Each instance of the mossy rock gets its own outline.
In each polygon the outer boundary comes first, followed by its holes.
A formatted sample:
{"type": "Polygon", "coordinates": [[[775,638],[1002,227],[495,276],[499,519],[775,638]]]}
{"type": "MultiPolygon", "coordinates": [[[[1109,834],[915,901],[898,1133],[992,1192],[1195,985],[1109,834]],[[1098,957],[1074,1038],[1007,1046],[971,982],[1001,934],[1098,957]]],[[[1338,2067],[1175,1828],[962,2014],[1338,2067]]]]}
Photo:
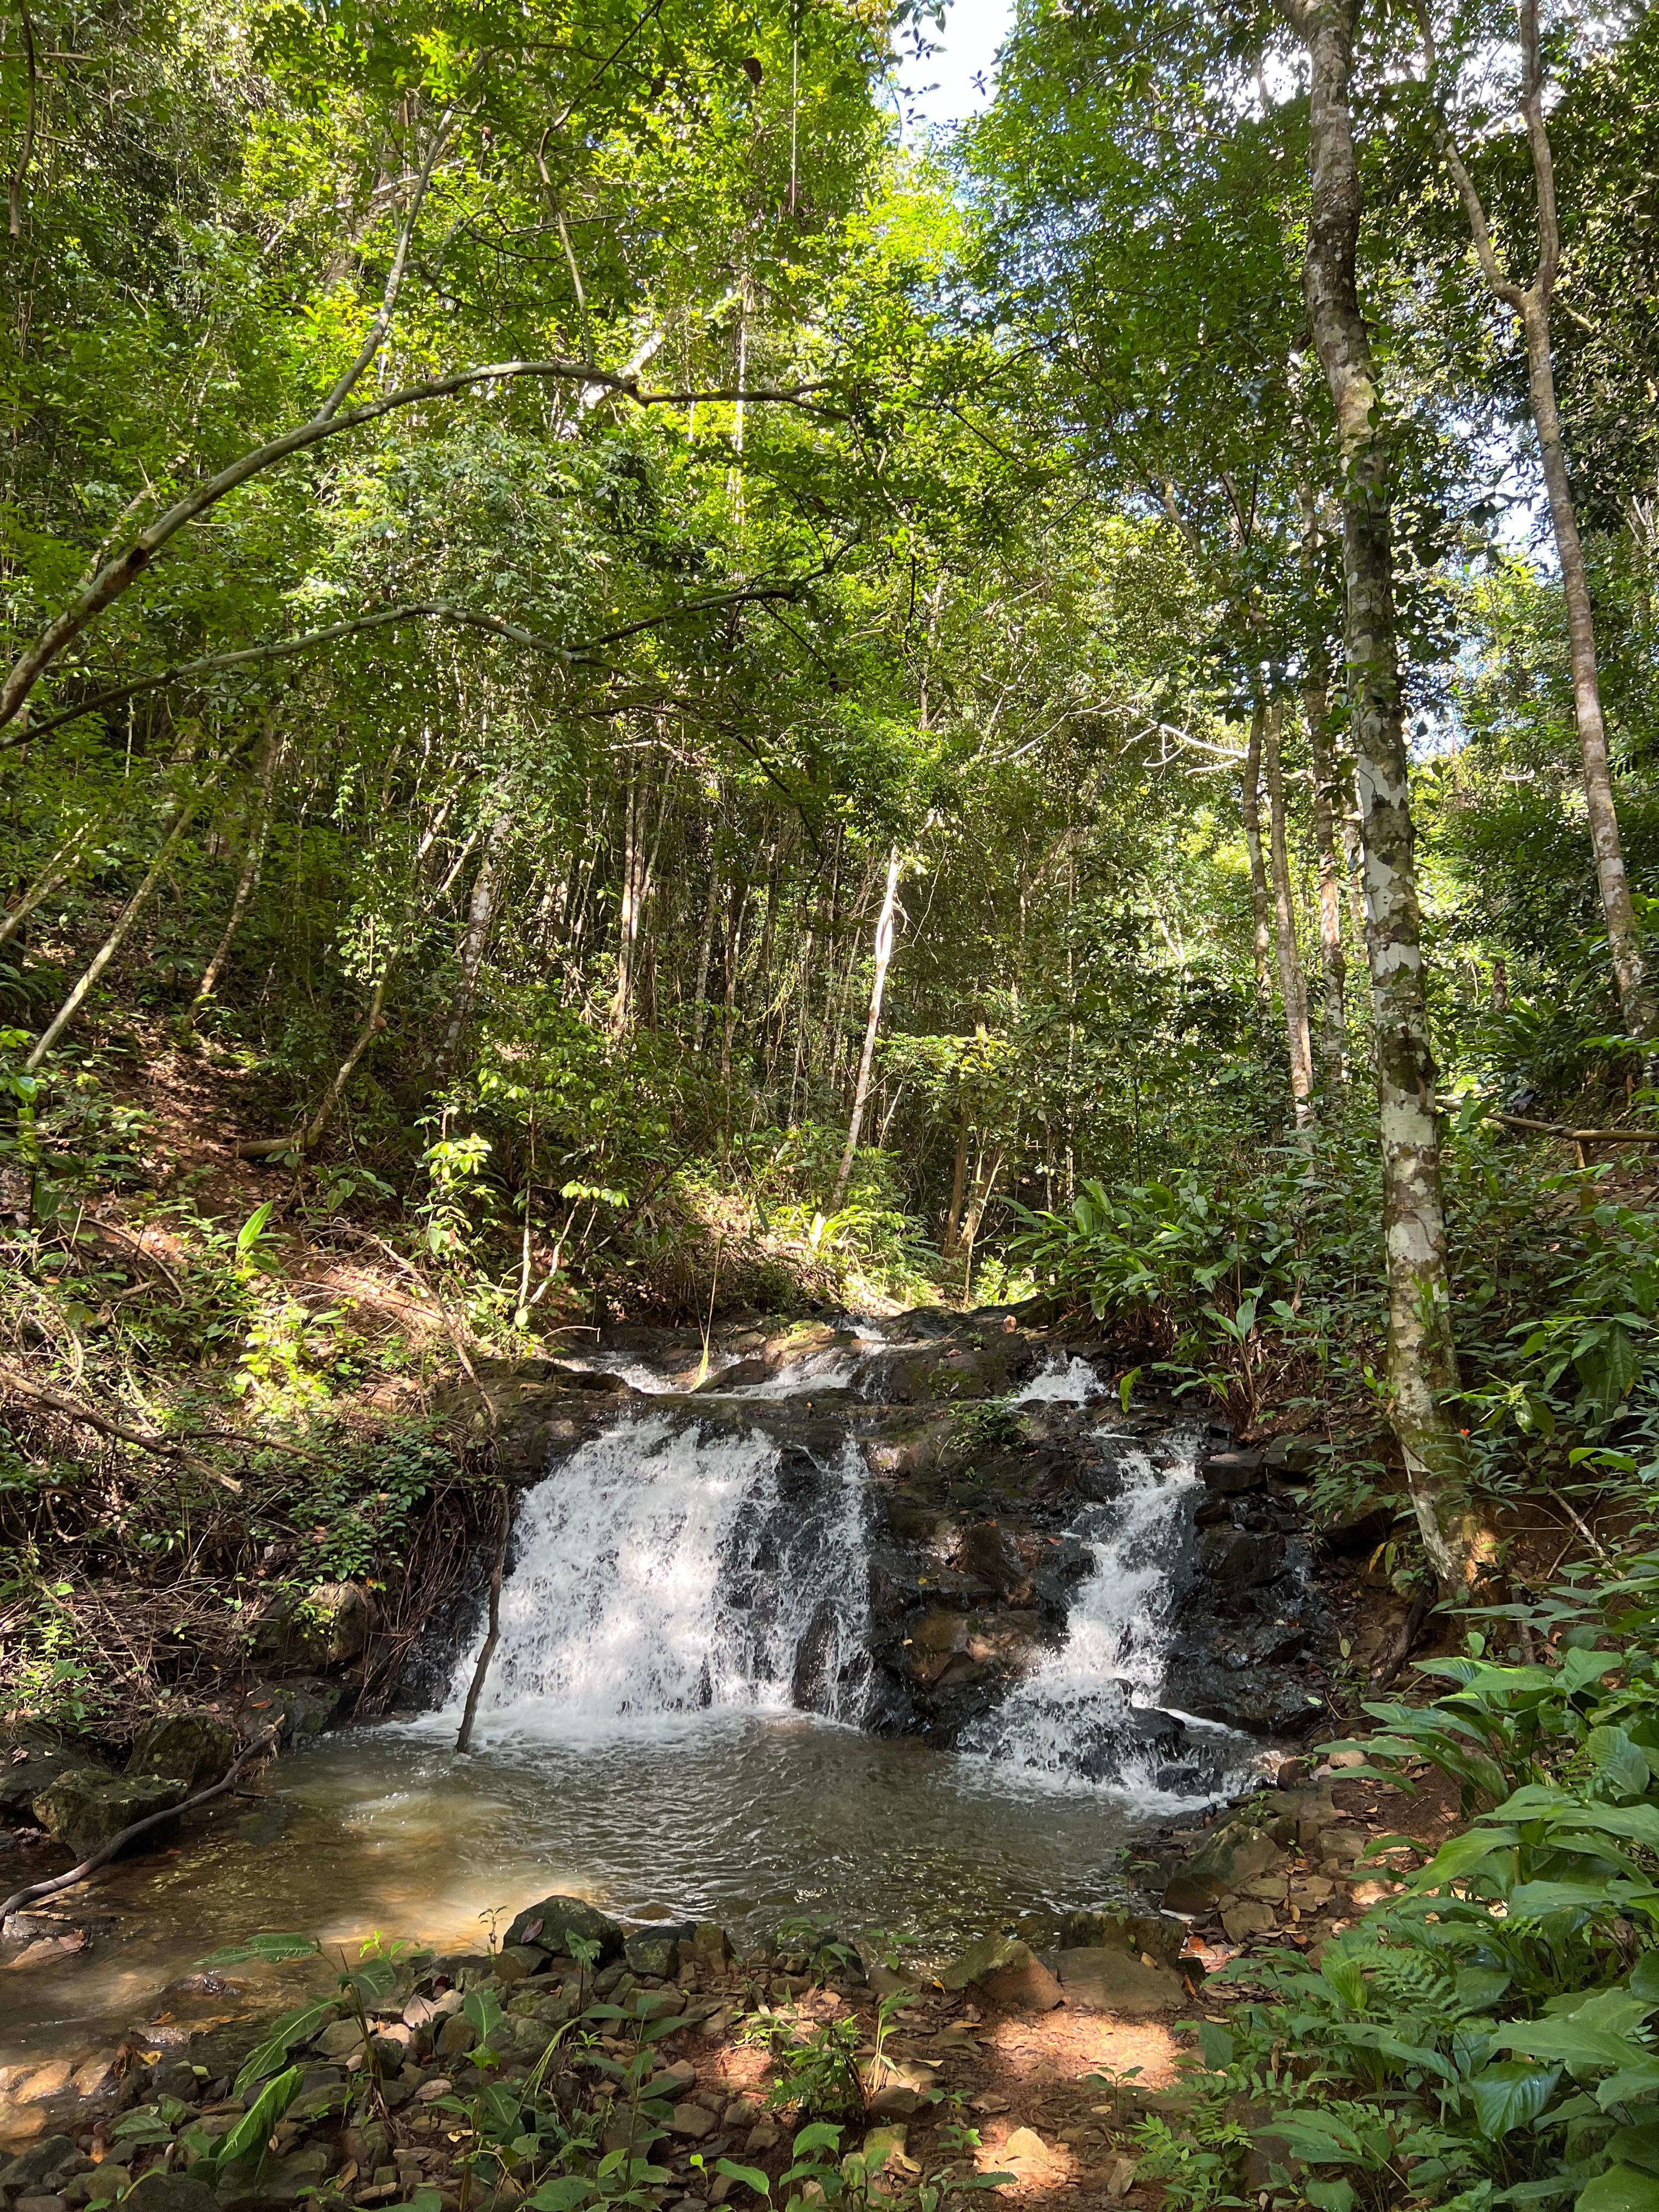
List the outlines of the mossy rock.
{"type": "MultiPolygon", "coordinates": [[[[88,1856],[128,1826],[151,1815],[173,1811],[190,1793],[187,1784],[177,1778],[144,1775],[114,1776],[97,1768],[82,1767],[60,1775],[34,1802],[33,1811],[43,1826],[79,1859],[88,1856]]],[[[177,1821],[161,1820],[124,1849],[122,1855],[163,1849],[176,1838],[177,1821]]]]}
{"type": "Polygon", "coordinates": [[[129,1775],[147,1775],[182,1779],[192,1792],[217,1782],[228,1772],[236,1756],[237,1741],[234,1728],[216,1715],[205,1711],[178,1711],[157,1715],[139,1731],[126,1769],[129,1775]]]}

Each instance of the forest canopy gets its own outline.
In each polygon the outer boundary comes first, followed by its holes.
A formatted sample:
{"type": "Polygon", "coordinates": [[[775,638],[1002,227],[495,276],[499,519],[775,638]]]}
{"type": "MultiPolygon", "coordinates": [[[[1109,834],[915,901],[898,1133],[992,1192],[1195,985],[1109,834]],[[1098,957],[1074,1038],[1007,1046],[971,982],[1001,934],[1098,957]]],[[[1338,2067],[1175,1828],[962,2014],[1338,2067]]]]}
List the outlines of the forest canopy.
{"type": "MultiPolygon", "coordinates": [[[[9,215],[1,324],[8,673],[0,684],[7,1205],[29,1276],[171,1148],[164,1211],[188,1241],[226,1205],[303,1225],[359,1216],[439,1274],[482,1340],[523,1348],[584,1316],[704,1314],[720,1302],[1070,1297],[1120,1330],[1124,1347],[1234,1404],[1314,1388],[1381,1402],[1439,1583],[1469,1579],[1516,1462],[1638,1468],[1653,1433],[1644,1160],[1659,1020],[1646,953],[1659,795],[1654,772],[1649,17],[1473,7],[1021,5],[984,111],[956,131],[901,131],[899,82],[939,20],[888,4],[172,5],[20,9],[0,46],[9,215]]],[[[118,1395],[168,1353],[117,1310],[89,1347],[118,1395]]],[[[85,1363],[82,1331],[35,1280],[21,1346],[85,1363]]]]}

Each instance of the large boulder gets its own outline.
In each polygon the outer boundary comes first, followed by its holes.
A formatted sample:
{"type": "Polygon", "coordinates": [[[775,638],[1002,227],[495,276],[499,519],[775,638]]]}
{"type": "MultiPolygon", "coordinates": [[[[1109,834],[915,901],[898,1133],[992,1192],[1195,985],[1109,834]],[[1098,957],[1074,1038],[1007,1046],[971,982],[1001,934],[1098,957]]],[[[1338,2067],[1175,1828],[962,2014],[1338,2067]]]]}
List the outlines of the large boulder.
{"type": "Polygon", "coordinates": [[[1223,1896],[1237,1892],[1252,1877],[1280,1865],[1284,1853],[1267,1832],[1246,1814],[1219,1822],[1165,1886],[1164,1904],[1170,1911],[1199,1912],[1209,1908],[1223,1896]]]}
{"type": "MultiPolygon", "coordinates": [[[[145,1775],[113,1776],[100,1769],[83,1767],[61,1774],[33,1803],[35,1818],[79,1860],[90,1855],[128,1826],[155,1814],[171,1812],[191,1793],[187,1784],[178,1778],[145,1775]]],[[[176,1838],[177,1821],[161,1820],[125,1849],[137,1852],[162,1849],[176,1838]]]]}
{"type": "Polygon", "coordinates": [[[15,1823],[33,1820],[34,1802],[63,1774],[94,1767],[97,1762],[85,1751],[66,1744],[44,1729],[27,1726],[0,1729],[0,1819],[15,1823]]]}
{"type": "Polygon", "coordinates": [[[1060,1932],[1060,1954],[1109,1948],[1138,1960],[1144,1954],[1172,1969],[1176,1966],[1188,1936],[1188,1923],[1172,1912],[1139,1911],[1127,1905],[1096,1911],[1077,1910],[1065,1916],[1060,1932]]]}
{"type": "Polygon", "coordinates": [[[1131,2018],[1146,2017],[1182,2002],[1187,1995],[1185,1981],[1170,1966],[1148,1962],[1112,1945],[1061,1950],[1056,1958],[1060,1985],[1068,2002],[1131,2018]]]}
{"type": "Polygon", "coordinates": [[[623,1928],[585,1899],[556,1893],[526,1907],[515,1917],[505,1936],[506,1945],[533,1944],[548,1952],[565,1951],[568,1936],[599,1944],[599,1964],[606,1964],[623,1955],[626,1940],[623,1928]]]}
{"type": "Polygon", "coordinates": [[[157,1715],[138,1732],[128,1765],[127,1774],[169,1778],[184,1781],[192,1792],[222,1779],[236,1757],[237,1738],[231,1725],[210,1711],[177,1711],[157,1715]]]}
{"type": "Polygon", "coordinates": [[[946,1965],[939,1977],[942,1985],[951,1991],[971,1988],[1000,2008],[1008,2011],[1050,2011],[1064,2001],[1062,1989],[1052,1972],[1021,1939],[1004,1936],[983,1937],[946,1965]]]}
{"type": "Polygon", "coordinates": [[[364,1650],[372,1622],[370,1601],[360,1584],[348,1581],[322,1583],[306,1594],[284,1592],[270,1598],[256,1619],[252,1632],[252,1649],[255,1658],[295,1669],[325,1671],[349,1665],[364,1650]]]}

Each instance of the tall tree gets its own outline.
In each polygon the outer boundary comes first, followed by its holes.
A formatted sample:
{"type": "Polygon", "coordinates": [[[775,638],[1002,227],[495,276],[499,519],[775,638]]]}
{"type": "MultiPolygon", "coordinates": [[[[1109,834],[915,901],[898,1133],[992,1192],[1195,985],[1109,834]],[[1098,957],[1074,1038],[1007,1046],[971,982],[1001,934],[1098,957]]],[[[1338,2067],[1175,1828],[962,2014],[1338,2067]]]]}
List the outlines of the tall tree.
{"type": "Polygon", "coordinates": [[[1351,103],[1358,0],[1277,0],[1281,13],[1307,51],[1311,69],[1309,142],[1310,199],[1304,274],[1309,325],[1334,406],[1340,446],[1348,707],[1360,802],[1369,957],[1376,1044],[1389,1304],[1387,1374],[1389,1405],[1426,1551],[1443,1583],[1467,1587],[1481,1570],[1489,1540],[1470,1492],[1468,1460],[1449,1402],[1460,1386],[1452,1316],[1434,1060],[1429,1034],[1395,605],[1390,461],[1383,399],[1358,296],[1357,267],[1363,198],[1351,103]]]}
{"type": "Polygon", "coordinates": [[[1536,434],[1565,605],[1575,721],[1579,742],[1585,806],[1599,892],[1621,1012],[1627,1032],[1646,1046],[1650,1079],[1659,1075],[1659,1003],[1632,898],[1613,781],[1590,587],[1558,402],[1551,329],[1552,302],[1560,269],[1561,246],[1553,155],[1546,116],[1539,0],[1516,0],[1516,27],[1520,64],[1518,101],[1531,162],[1538,252],[1530,277],[1520,282],[1505,267],[1481,193],[1452,131],[1440,82],[1441,54],[1427,0],[1415,0],[1428,65],[1427,91],[1436,137],[1462,203],[1478,265],[1491,296],[1512,314],[1523,338],[1529,404],[1536,434]]]}

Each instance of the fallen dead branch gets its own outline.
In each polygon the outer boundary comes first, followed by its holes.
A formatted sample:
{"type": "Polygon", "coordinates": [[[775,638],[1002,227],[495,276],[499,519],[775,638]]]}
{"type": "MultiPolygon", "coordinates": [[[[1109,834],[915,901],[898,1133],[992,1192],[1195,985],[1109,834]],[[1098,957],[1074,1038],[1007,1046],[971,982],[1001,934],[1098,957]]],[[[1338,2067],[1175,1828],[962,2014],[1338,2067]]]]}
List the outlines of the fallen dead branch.
{"type": "Polygon", "coordinates": [[[246,1747],[221,1781],[190,1796],[177,1806],[144,1817],[118,1832],[75,1867],[61,1875],[24,1887],[0,1903],[0,1926],[13,1911],[74,1887],[108,1863],[140,1836],[163,1823],[176,1819],[229,1790],[252,1759],[274,1747],[281,1733],[280,1723],[246,1747]]]}

